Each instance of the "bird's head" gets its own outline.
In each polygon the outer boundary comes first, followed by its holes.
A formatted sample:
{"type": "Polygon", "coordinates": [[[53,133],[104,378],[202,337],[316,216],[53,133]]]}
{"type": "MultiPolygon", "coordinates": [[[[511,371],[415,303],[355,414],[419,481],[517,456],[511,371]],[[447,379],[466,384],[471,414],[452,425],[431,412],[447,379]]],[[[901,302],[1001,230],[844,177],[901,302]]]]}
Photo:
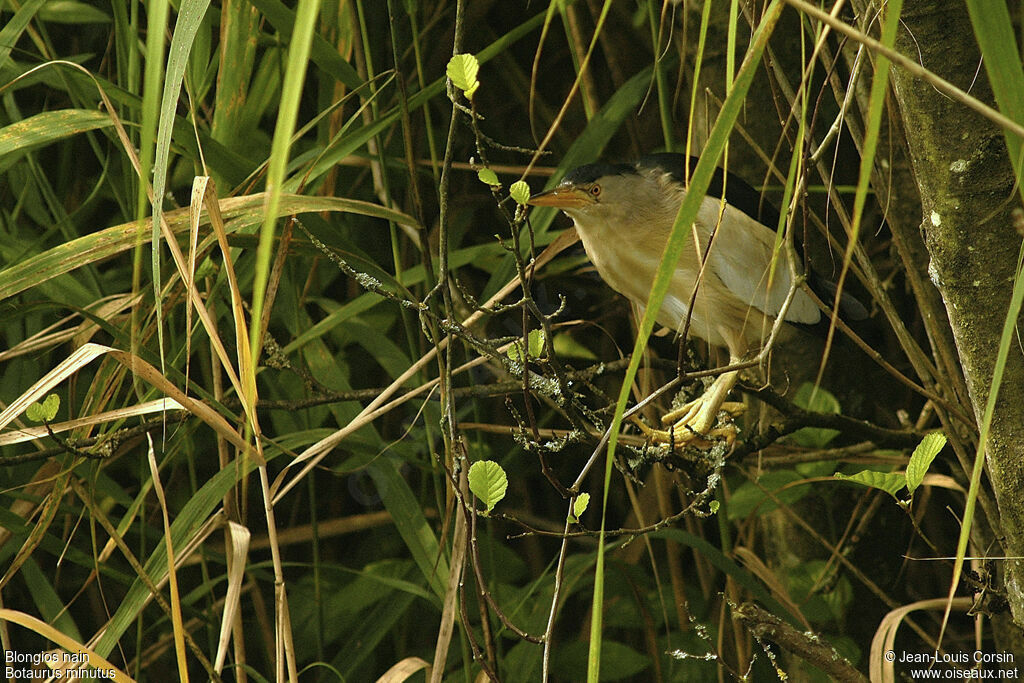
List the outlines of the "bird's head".
{"type": "Polygon", "coordinates": [[[609,225],[634,225],[644,212],[661,203],[661,189],[654,174],[639,172],[637,166],[626,164],[592,164],[576,168],[566,174],[560,183],[552,189],[532,196],[528,201],[531,206],[559,208],[578,224],[599,223],[609,225]]]}

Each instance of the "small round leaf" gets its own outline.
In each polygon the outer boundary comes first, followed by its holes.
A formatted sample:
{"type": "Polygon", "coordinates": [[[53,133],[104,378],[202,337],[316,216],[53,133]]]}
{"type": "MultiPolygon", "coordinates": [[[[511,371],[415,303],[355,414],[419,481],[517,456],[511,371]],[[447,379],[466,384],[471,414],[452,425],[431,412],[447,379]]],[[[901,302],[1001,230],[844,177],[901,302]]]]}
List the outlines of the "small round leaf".
{"type": "Polygon", "coordinates": [[[581,493],[574,502],[573,507],[573,516],[577,519],[585,512],[589,504],[590,497],[590,493],[581,493]]]}
{"type": "Polygon", "coordinates": [[[528,335],[528,352],[529,356],[537,358],[543,354],[545,341],[545,337],[543,329],[538,328],[530,331],[528,335]]]}
{"type": "Polygon", "coordinates": [[[500,186],[500,182],[495,172],[488,168],[483,168],[478,171],[478,178],[487,185],[494,186],[500,186]]]}
{"type": "Polygon", "coordinates": [[[486,506],[487,512],[491,511],[497,503],[504,498],[508,486],[507,476],[502,467],[494,461],[484,460],[473,463],[469,470],[468,481],[470,489],[475,496],[486,506]]]}
{"type": "Polygon", "coordinates": [[[448,63],[446,71],[448,77],[455,87],[463,91],[467,99],[471,99],[480,84],[476,77],[479,70],[479,62],[473,54],[459,54],[453,56],[448,63]]]}
{"type": "MultiPolygon", "coordinates": [[[[527,358],[540,358],[544,351],[545,338],[543,330],[539,328],[530,331],[527,340],[528,345],[527,352],[527,358]]],[[[522,350],[523,345],[522,342],[517,340],[507,349],[506,354],[511,361],[517,363],[522,363],[525,361],[522,350]]]]}
{"type": "Polygon", "coordinates": [[[510,195],[515,202],[520,205],[525,205],[529,199],[531,193],[529,185],[525,182],[520,180],[513,183],[509,189],[510,195]]]}
{"type": "Polygon", "coordinates": [[[60,406],[60,400],[58,394],[49,394],[41,403],[37,402],[32,404],[27,408],[26,413],[27,418],[35,422],[50,422],[55,418],[60,406]]]}

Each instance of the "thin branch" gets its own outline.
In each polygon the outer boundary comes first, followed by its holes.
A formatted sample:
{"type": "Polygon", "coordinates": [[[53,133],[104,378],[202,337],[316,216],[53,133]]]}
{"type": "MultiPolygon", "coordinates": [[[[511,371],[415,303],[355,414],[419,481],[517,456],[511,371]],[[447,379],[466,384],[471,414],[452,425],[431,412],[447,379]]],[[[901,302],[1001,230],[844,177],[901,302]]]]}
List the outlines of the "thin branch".
{"type": "Polygon", "coordinates": [[[769,640],[824,672],[829,679],[841,683],[867,683],[868,679],[861,673],[831,645],[818,634],[800,631],[769,612],[751,603],[747,603],[733,610],[733,615],[745,625],[758,641],[769,640]]]}

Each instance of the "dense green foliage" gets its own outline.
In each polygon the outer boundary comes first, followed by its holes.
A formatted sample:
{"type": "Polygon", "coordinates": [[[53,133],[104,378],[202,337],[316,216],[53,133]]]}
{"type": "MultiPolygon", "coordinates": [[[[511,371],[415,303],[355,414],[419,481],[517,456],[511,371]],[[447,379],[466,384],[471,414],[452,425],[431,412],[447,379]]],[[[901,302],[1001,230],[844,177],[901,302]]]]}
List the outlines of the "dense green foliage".
{"type": "MultiPolygon", "coordinates": [[[[960,514],[978,436],[962,379],[942,350],[886,223],[919,224],[920,204],[901,216],[889,208],[889,164],[906,166],[880,63],[806,13],[780,3],[387,1],[25,0],[0,5],[0,597],[3,648],[28,654],[53,648],[54,633],[15,625],[14,612],[36,617],[135,679],[225,678],[373,681],[400,663],[419,681],[430,663],[445,680],[578,681],[600,669],[601,680],[770,680],[783,670],[798,680],[832,680],[839,671],[781,634],[813,631],[860,671],[867,671],[874,632],[890,610],[949,592],[952,562],[907,562],[905,558],[955,556],[960,514]],[[874,319],[849,335],[806,340],[802,355],[781,349],[767,390],[756,366],[745,379],[751,416],[736,442],[682,454],[651,444],[627,417],[616,447],[607,498],[603,432],[615,422],[619,392],[633,404],[680,374],[717,365],[716,352],[662,334],[631,356],[641,319],[597,278],[580,248],[546,252],[568,225],[554,210],[525,208],[527,196],[579,164],[663,151],[710,151],[707,174],[720,158],[781,208],[812,263],[868,303],[874,319]],[[767,632],[743,603],[756,603],[783,622],[767,632]],[[952,444],[933,436],[915,461],[909,455],[927,433],[942,429],[952,444]]],[[[910,652],[935,650],[942,616],[911,616],[896,642],[910,652]]],[[[958,610],[943,636],[949,650],[995,650],[989,630],[975,643],[974,621],[958,610]]],[[[695,395],[704,379],[689,374],[635,418],[655,422],[679,393],[695,395]]],[[[846,10],[839,17],[892,45],[897,15],[869,29],[846,10]]],[[[970,585],[990,589],[979,562],[970,585]]]]}

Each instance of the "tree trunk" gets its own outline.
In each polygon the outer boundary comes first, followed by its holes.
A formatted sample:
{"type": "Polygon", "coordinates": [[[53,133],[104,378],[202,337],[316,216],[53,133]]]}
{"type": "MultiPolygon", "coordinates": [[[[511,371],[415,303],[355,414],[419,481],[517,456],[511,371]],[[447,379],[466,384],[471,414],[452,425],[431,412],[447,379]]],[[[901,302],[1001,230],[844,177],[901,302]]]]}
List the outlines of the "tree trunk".
{"type": "MultiPolygon", "coordinates": [[[[976,419],[980,425],[990,391],[1001,331],[1011,297],[1021,239],[1013,227],[1012,211],[1019,204],[1001,130],[978,114],[896,67],[892,73],[893,87],[907,133],[907,142],[922,203],[922,232],[930,260],[928,271],[946,308],[976,419]]],[[[988,549],[988,554],[1024,558],[1024,357],[1016,342],[1011,348],[993,420],[987,451],[987,470],[1000,517],[990,521],[1004,547],[988,549]]],[[[916,0],[905,5],[897,49],[905,55],[915,55],[925,67],[983,101],[992,102],[991,91],[980,64],[980,55],[964,4],[950,0],[916,0]]],[[[997,565],[1015,623],[1024,626],[1024,562],[1009,559],[997,565]]]]}

